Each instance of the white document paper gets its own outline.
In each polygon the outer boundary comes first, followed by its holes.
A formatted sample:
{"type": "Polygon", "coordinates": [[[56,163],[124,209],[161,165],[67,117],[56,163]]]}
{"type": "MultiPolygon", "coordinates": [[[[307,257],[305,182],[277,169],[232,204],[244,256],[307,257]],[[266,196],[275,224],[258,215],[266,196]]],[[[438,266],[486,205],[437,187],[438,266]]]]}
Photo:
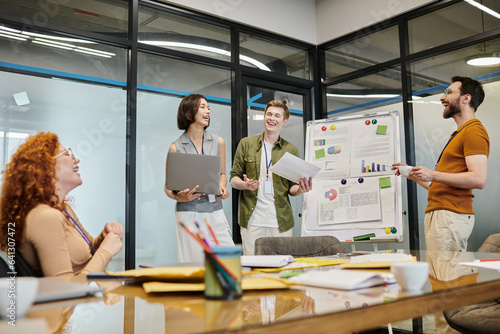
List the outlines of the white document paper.
{"type": "Polygon", "coordinates": [[[310,270],[304,273],[289,279],[292,282],[304,285],[311,286],[335,289],[348,290],[360,289],[384,284],[389,279],[388,277],[384,278],[382,275],[371,272],[351,270],[330,269],[325,271],[314,270],[310,270]]]}
{"type": "Polygon", "coordinates": [[[490,269],[500,271],[500,260],[489,261],[485,261],[475,260],[477,261],[469,262],[459,262],[460,265],[468,266],[473,267],[479,268],[490,269]]]}
{"type": "Polygon", "coordinates": [[[250,267],[277,268],[285,266],[290,263],[295,261],[292,255],[241,255],[241,266],[250,267]]]}
{"type": "Polygon", "coordinates": [[[381,220],[380,191],[379,182],[378,178],[365,178],[361,183],[356,179],[347,179],[344,185],[341,180],[317,180],[314,190],[318,192],[318,225],[340,224],[378,220],[381,220]]]}
{"type": "Polygon", "coordinates": [[[320,123],[312,128],[311,133],[312,138],[308,148],[310,154],[308,161],[319,167],[320,171],[316,177],[320,179],[332,179],[345,178],[349,177],[350,163],[350,139],[351,135],[350,126],[334,125],[327,127],[320,123]]]}
{"type": "Polygon", "coordinates": [[[350,170],[350,177],[370,176],[379,175],[389,175],[395,173],[385,165],[391,165],[394,161],[394,143],[393,124],[391,119],[379,119],[378,123],[368,126],[361,122],[357,122],[352,128],[350,170]]]}
{"type": "Polygon", "coordinates": [[[314,177],[319,172],[320,168],[293,155],[288,152],[286,152],[280,159],[278,162],[269,168],[271,172],[294,182],[299,183],[300,178],[307,177],[305,178],[314,177]]]}

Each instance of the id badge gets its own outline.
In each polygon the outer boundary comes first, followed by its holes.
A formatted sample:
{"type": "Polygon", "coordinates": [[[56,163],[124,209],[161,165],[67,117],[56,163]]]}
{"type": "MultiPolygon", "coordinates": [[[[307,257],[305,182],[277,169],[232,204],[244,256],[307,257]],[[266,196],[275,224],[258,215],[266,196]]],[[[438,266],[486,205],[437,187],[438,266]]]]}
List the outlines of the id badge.
{"type": "Polygon", "coordinates": [[[272,194],[273,192],[273,184],[272,180],[265,180],[264,183],[264,194],[272,194]]]}
{"type": "Polygon", "coordinates": [[[214,194],[208,194],[208,202],[212,203],[216,201],[216,198],[214,194]]]}

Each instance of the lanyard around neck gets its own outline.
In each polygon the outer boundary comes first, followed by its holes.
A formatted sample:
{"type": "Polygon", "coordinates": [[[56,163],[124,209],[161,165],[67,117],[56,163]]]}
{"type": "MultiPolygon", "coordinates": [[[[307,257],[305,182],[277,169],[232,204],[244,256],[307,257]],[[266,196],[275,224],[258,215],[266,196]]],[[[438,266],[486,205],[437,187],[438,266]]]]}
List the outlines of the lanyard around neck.
{"type": "Polygon", "coordinates": [[[453,138],[455,137],[458,132],[454,132],[453,134],[448,141],[440,154],[436,163],[436,167],[440,160],[444,152],[444,151],[453,138]]]}
{"type": "Polygon", "coordinates": [[[269,169],[272,163],[272,157],[269,162],[268,164],[268,157],[267,152],[266,143],[267,142],[263,141],[264,151],[265,151],[266,167],[266,179],[268,179],[269,171],[269,169]]]}
{"type": "Polygon", "coordinates": [[[436,163],[436,169],[438,164],[444,152],[444,151],[448,145],[456,135],[466,127],[475,123],[477,122],[471,122],[458,131],[458,130],[454,132],[448,141],[440,154],[436,163]]]}
{"type": "MultiPolygon", "coordinates": [[[[198,155],[199,153],[196,147],[190,137],[188,136],[189,139],[195,150],[198,155]]],[[[203,143],[204,141],[204,136],[203,134],[202,141],[202,145],[201,147],[202,155],[204,155],[203,143]]]]}
{"type": "Polygon", "coordinates": [[[84,232],[83,230],[76,221],[68,212],[69,211],[65,210],[64,211],[69,218],[70,220],[73,224],[73,226],[77,231],[83,238],[89,246],[92,255],[94,255],[94,250],[90,241],[88,237],[84,232]]]}

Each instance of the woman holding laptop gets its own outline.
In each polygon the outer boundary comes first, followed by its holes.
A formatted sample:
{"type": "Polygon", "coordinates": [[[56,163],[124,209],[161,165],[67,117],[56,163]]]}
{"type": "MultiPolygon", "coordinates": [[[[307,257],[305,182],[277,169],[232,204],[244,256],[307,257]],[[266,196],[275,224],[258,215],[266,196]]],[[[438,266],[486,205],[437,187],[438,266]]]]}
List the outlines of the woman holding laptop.
{"type": "MultiPolygon", "coordinates": [[[[205,97],[198,94],[192,94],[183,98],[178,108],[177,121],[178,128],[185,131],[169,148],[169,152],[178,152],[192,154],[217,155],[221,156],[221,163],[219,195],[196,193],[198,185],[191,189],[186,189],[178,191],[167,189],[165,184],[164,190],[167,196],[177,201],[176,208],[176,222],[180,221],[187,227],[195,232],[199,229],[194,225],[196,221],[205,236],[213,246],[215,242],[206,228],[205,219],[209,221],[221,246],[234,246],[231,235],[229,226],[222,208],[222,199],[229,198],[229,192],[226,187],[227,181],[225,166],[225,141],[220,137],[204,130],[210,125],[210,108],[205,97]]],[[[176,223],[178,262],[202,262],[204,257],[202,248],[180,225],[176,223]]]]}
{"type": "Polygon", "coordinates": [[[15,260],[14,249],[19,253],[39,276],[85,275],[95,271],[103,271],[109,262],[122,248],[123,225],[113,222],[107,223],[97,238],[93,238],[83,227],[75,213],[69,205],[68,193],[82,184],[78,164],[80,160],[74,157],[72,151],[59,143],[57,134],[41,132],[28,138],[17,150],[3,172],[3,183],[0,201],[0,248],[15,260]]]}

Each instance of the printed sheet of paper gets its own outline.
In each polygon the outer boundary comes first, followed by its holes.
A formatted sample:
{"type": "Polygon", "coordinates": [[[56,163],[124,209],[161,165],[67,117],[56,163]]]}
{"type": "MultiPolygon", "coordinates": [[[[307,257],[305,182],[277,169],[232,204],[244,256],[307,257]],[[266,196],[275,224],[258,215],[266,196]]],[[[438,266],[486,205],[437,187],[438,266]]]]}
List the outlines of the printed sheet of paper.
{"type": "Polygon", "coordinates": [[[278,162],[269,168],[271,172],[294,182],[299,183],[299,179],[304,177],[308,178],[311,177],[315,177],[318,172],[319,172],[320,168],[297,157],[293,155],[288,152],[286,152],[280,159],[278,162]]]}
{"type": "Polygon", "coordinates": [[[351,142],[351,154],[350,177],[369,176],[377,176],[393,173],[388,166],[394,164],[394,128],[391,118],[385,119],[379,118],[375,124],[371,123],[367,124],[368,118],[365,122],[362,118],[356,123],[351,126],[352,135],[351,142]]]}
{"type": "Polygon", "coordinates": [[[350,159],[350,137],[351,133],[350,126],[336,126],[335,124],[326,126],[321,124],[313,126],[312,133],[312,138],[309,149],[310,155],[308,161],[321,169],[316,178],[320,179],[330,179],[345,178],[349,177],[350,159]]]}
{"type": "Polygon", "coordinates": [[[318,180],[315,184],[319,192],[318,213],[318,225],[338,224],[379,220],[381,219],[381,209],[380,188],[378,178],[364,178],[362,184],[356,179],[345,179],[346,185],[342,184],[341,180],[318,180]]]}

